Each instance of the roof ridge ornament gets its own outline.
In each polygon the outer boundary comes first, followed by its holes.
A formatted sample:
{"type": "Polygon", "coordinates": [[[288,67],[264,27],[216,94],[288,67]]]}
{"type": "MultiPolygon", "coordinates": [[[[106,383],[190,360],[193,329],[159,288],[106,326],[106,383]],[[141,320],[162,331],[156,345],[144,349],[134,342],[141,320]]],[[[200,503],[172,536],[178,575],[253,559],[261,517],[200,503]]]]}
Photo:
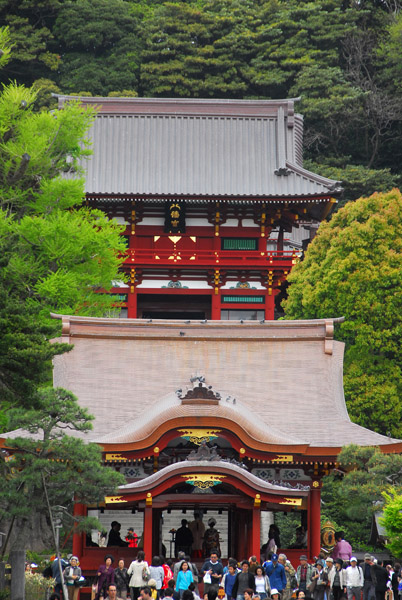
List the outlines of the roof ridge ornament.
{"type": "Polygon", "coordinates": [[[206,440],[202,440],[201,443],[197,449],[190,452],[186,459],[188,461],[214,461],[222,459],[217,452],[217,446],[213,446],[210,448],[207,444],[206,440]]]}
{"type": "Polygon", "coordinates": [[[206,385],[205,376],[200,375],[190,377],[190,381],[193,387],[188,389],[184,396],[182,394],[182,390],[177,390],[177,394],[183,404],[197,404],[199,403],[217,405],[221,399],[221,394],[214,391],[211,385],[206,385]]]}

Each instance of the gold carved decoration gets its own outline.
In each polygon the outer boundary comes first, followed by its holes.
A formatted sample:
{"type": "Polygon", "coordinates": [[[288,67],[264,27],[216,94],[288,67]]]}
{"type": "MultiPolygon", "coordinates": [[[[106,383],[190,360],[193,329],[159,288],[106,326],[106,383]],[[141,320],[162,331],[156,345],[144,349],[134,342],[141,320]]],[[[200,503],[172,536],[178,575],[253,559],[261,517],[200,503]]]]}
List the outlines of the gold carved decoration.
{"type": "Polygon", "coordinates": [[[105,498],[105,502],[106,504],[123,503],[127,503],[127,500],[125,499],[121,496],[108,496],[106,497],[105,498]]]}
{"type": "Polygon", "coordinates": [[[320,485],[321,484],[317,481],[313,481],[312,485],[314,488],[318,488],[320,485]]]}
{"type": "Polygon", "coordinates": [[[284,498],[283,500],[279,502],[279,504],[284,505],[301,506],[302,504],[302,499],[300,498],[284,498]]]}
{"type": "Polygon", "coordinates": [[[321,528],[321,543],[324,548],[331,550],[335,545],[335,528],[331,521],[326,521],[321,528]]]}
{"type": "Polygon", "coordinates": [[[121,454],[107,453],[105,456],[105,461],[109,462],[110,461],[121,461],[125,460],[125,457],[121,454]]]}
{"type": "Polygon", "coordinates": [[[169,238],[173,243],[175,245],[181,240],[181,236],[169,236],[169,238]]]}
{"type": "Polygon", "coordinates": [[[200,446],[203,441],[209,442],[212,439],[216,439],[221,431],[220,429],[180,429],[177,431],[181,434],[180,437],[184,438],[193,443],[200,446]]]}
{"type": "Polygon", "coordinates": [[[182,477],[186,479],[186,483],[194,486],[200,489],[207,489],[216,485],[221,484],[223,479],[227,476],[223,475],[200,474],[192,474],[188,475],[182,475],[182,477]]]}
{"type": "Polygon", "coordinates": [[[277,455],[277,457],[273,459],[270,459],[269,462],[292,462],[293,460],[293,455],[277,455]]]}

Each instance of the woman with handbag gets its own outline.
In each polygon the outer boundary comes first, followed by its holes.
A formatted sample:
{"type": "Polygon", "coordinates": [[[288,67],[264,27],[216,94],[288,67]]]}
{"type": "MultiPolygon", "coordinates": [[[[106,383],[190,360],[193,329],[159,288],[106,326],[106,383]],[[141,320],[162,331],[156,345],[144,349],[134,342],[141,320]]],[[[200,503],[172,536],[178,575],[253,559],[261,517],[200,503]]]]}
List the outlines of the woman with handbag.
{"type": "Polygon", "coordinates": [[[137,555],[137,558],[133,561],[131,563],[127,573],[130,577],[129,583],[131,600],[138,600],[141,588],[145,586],[148,582],[150,578],[150,573],[149,569],[148,564],[145,560],[145,555],[144,551],[140,550],[137,555]]]}

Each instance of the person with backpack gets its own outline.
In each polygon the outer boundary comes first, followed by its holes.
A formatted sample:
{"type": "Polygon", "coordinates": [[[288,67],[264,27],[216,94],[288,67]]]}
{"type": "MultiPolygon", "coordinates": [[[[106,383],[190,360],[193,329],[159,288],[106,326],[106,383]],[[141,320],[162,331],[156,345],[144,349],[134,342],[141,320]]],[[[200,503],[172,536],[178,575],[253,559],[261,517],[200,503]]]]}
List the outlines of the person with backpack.
{"type": "Polygon", "coordinates": [[[347,567],[345,571],[345,585],[347,593],[347,600],[352,600],[354,596],[356,600],[361,600],[361,595],[362,589],[364,585],[364,577],[362,568],[358,566],[356,557],[352,556],[350,560],[350,566],[347,567]]]}

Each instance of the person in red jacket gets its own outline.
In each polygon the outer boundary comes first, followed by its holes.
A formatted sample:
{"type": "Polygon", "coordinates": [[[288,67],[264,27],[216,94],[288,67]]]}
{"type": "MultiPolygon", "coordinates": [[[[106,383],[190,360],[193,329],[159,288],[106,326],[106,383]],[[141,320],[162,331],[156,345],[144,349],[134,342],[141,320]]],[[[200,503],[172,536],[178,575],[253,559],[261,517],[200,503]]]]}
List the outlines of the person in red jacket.
{"type": "Polygon", "coordinates": [[[133,527],[132,529],[132,527],[128,529],[127,537],[126,535],[125,539],[128,543],[128,547],[133,548],[139,547],[138,546],[138,536],[135,532],[133,527]]]}

